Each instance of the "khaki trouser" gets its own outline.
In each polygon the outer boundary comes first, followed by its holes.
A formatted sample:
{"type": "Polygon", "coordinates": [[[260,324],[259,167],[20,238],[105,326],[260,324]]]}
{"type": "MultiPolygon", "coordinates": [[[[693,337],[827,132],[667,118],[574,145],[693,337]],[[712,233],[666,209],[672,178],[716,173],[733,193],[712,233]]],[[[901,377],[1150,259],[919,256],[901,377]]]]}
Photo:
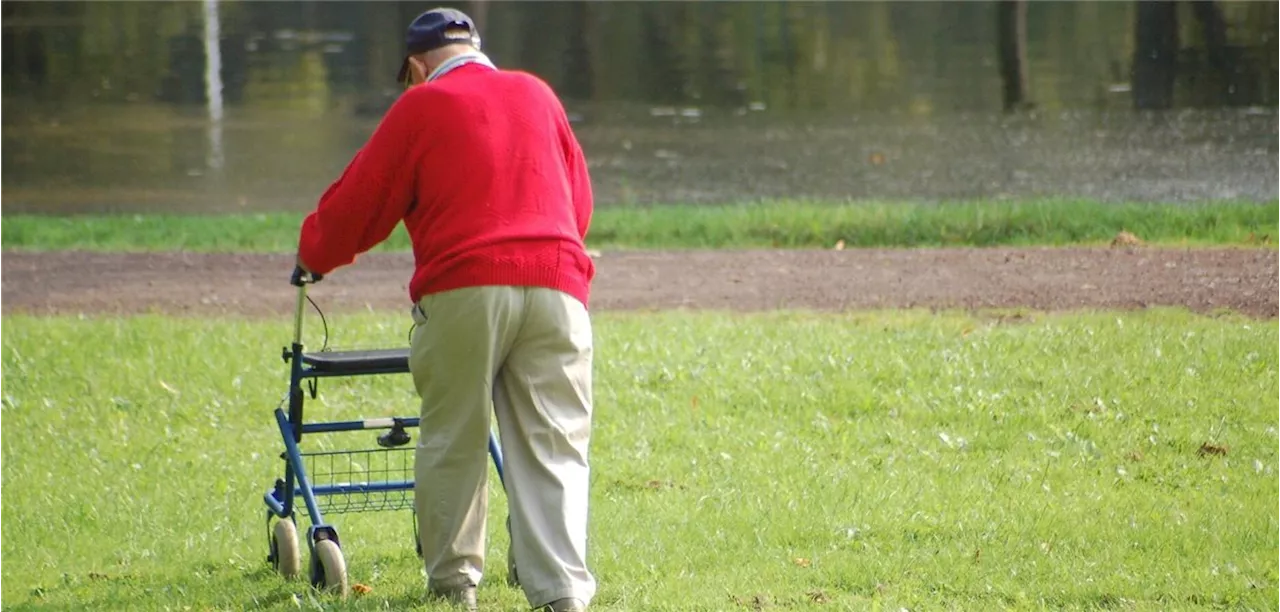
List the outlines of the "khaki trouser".
{"type": "Polygon", "coordinates": [[[592,410],[592,328],[586,307],[572,296],[552,289],[495,286],[466,288],[425,296],[415,307],[409,366],[422,403],[415,471],[415,504],[429,586],[440,590],[479,582],[484,571],[490,406],[497,420],[511,523],[512,549],[520,583],[531,605],[538,606],[569,596],[590,602],[597,584],[586,564],[589,470],[588,455],[592,410]]]}

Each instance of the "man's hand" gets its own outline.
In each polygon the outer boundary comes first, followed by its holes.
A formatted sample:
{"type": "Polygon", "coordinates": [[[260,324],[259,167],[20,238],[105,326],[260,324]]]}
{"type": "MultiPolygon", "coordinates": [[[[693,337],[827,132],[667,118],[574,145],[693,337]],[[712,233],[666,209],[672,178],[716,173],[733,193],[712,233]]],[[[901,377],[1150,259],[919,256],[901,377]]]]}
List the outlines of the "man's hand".
{"type": "Polygon", "coordinates": [[[313,283],[319,282],[324,276],[310,272],[300,256],[295,259],[295,268],[290,279],[290,283],[294,286],[300,287],[308,282],[313,283]]]}

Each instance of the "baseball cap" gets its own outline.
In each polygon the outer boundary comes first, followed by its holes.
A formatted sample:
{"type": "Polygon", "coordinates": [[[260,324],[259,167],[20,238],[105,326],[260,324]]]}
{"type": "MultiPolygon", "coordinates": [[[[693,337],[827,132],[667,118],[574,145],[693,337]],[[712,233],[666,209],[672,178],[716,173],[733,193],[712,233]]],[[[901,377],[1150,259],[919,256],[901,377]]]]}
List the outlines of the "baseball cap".
{"type": "Polygon", "coordinates": [[[413,20],[406,33],[405,42],[405,58],[398,73],[397,82],[403,82],[408,74],[409,67],[408,56],[426,52],[450,44],[465,43],[480,48],[480,36],[472,19],[461,11],[449,8],[434,8],[423,13],[413,20]],[[470,34],[465,38],[456,36],[446,37],[446,30],[465,29],[470,34]]]}

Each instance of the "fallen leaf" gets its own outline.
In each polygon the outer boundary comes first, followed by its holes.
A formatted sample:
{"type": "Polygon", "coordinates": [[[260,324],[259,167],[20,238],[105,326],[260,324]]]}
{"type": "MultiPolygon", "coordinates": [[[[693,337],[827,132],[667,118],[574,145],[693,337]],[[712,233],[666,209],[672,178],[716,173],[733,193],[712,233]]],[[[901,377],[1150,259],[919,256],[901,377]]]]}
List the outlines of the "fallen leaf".
{"type": "Polygon", "coordinates": [[[811,562],[809,559],[801,558],[794,558],[793,563],[799,567],[803,568],[807,568],[811,566],[811,562]]]}
{"type": "Polygon", "coordinates": [[[1197,454],[1202,457],[1213,455],[1214,456],[1227,456],[1229,448],[1224,445],[1217,445],[1209,442],[1204,442],[1198,450],[1197,454]]]}
{"type": "Polygon", "coordinates": [[[842,239],[836,242],[834,246],[834,250],[841,251],[845,249],[846,245],[845,241],[842,239]]]}
{"type": "Polygon", "coordinates": [[[820,590],[807,592],[808,597],[811,602],[820,604],[830,602],[830,597],[826,593],[820,590]]]}
{"type": "Polygon", "coordinates": [[[881,165],[885,163],[886,159],[882,153],[877,152],[871,154],[867,160],[873,165],[881,165]]]}
{"type": "Polygon", "coordinates": [[[769,598],[765,595],[758,594],[753,596],[750,600],[734,595],[730,595],[730,600],[740,606],[753,608],[751,609],[759,611],[769,606],[769,598]]]}
{"type": "Polygon", "coordinates": [[[1138,450],[1134,450],[1126,454],[1126,458],[1133,462],[1140,462],[1145,458],[1142,452],[1138,450]]]}
{"type": "MultiPolygon", "coordinates": [[[[655,480],[646,481],[645,488],[652,490],[660,490],[677,488],[677,485],[672,481],[655,480]]],[[[685,487],[681,486],[679,487],[682,489],[685,487]]]]}
{"type": "Polygon", "coordinates": [[[354,583],[351,588],[354,593],[358,595],[363,595],[368,593],[372,591],[372,587],[359,583],[354,583]]]}
{"type": "Polygon", "coordinates": [[[1142,240],[1134,234],[1127,231],[1120,231],[1111,242],[1111,247],[1138,246],[1145,244],[1142,240]]]}

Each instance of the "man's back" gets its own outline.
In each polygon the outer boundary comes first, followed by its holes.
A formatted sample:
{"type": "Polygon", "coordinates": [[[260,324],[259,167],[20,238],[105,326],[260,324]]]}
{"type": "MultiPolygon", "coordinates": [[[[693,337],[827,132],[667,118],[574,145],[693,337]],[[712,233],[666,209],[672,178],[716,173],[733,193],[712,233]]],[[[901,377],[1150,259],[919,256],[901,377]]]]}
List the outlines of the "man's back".
{"type": "Polygon", "coordinates": [[[406,91],[406,102],[423,123],[414,160],[417,179],[415,204],[404,220],[414,241],[424,292],[454,288],[478,271],[492,284],[503,284],[498,277],[517,277],[510,284],[532,284],[567,290],[586,302],[583,292],[594,270],[582,244],[591,212],[591,196],[584,163],[560,103],[546,83],[524,72],[495,70],[480,66],[465,66],[438,80],[406,91]]]}
{"type": "Polygon", "coordinates": [[[534,76],[516,71],[499,71],[483,64],[466,64],[408,91],[393,105],[366,146],[322,199],[317,214],[305,221],[301,251],[325,273],[383,240],[402,219],[411,237],[417,266],[408,291],[415,302],[426,294],[470,286],[503,285],[546,287],[566,292],[586,304],[594,268],[583,243],[592,215],[592,195],[585,160],[558,99],[549,87],[534,76]],[[325,241],[327,250],[309,246],[325,241]]]}

